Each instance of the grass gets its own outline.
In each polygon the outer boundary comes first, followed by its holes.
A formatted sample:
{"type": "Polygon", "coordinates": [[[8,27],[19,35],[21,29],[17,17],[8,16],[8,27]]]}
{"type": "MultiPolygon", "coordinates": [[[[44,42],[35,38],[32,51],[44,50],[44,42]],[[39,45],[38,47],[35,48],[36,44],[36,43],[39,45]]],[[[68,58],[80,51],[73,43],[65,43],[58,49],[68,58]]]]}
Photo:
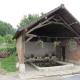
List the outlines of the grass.
{"type": "Polygon", "coordinates": [[[10,72],[14,72],[17,71],[16,64],[15,56],[16,52],[14,49],[14,51],[12,50],[11,49],[15,47],[15,44],[8,44],[4,46],[0,46],[0,51],[3,50],[7,49],[8,48],[12,48],[9,50],[11,50],[10,55],[9,57],[4,58],[0,58],[0,68],[3,69],[4,69],[10,72]]]}
{"type": "Polygon", "coordinates": [[[5,58],[0,58],[1,66],[1,68],[6,70],[10,72],[14,72],[17,71],[16,65],[15,54],[11,54],[9,57],[5,58]]]}

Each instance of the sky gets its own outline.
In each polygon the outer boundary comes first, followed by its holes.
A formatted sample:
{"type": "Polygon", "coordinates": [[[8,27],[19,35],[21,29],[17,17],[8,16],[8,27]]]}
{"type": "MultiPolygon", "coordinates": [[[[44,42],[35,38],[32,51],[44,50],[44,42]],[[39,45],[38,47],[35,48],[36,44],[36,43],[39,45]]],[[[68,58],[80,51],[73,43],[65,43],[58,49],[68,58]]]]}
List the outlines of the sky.
{"type": "Polygon", "coordinates": [[[18,25],[20,21],[23,17],[24,15],[33,14],[40,14],[42,12],[46,13],[61,5],[62,4],[64,4],[66,8],[70,11],[71,14],[72,12],[73,17],[74,15],[79,22],[80,20],[80,0],[0,0],[0,20],[11,24],[15,29],[17,24],[18,25]]]}

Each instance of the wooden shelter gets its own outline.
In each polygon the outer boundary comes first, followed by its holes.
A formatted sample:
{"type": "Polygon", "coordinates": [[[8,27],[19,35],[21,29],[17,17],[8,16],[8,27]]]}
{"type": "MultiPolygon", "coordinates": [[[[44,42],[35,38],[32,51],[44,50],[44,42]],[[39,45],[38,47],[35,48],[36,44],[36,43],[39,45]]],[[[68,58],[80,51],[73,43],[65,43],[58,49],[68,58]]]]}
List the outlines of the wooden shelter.
{"type": "Polygon", "coordinates": [[[21,68],[20,67],[21,71],[25,71],[22,69],[21,69],[23,66],[25,70],[24,63],[24,57],[25,49],[27,50],[27,48],[25,48],[25,42],[26,43],[30,41],[31,39],[31,41],[35,41],[35,37],[41,37],[42,40],[44,36],[45,37],[46,37],[44,41],[45,42],[47,41],[47,37],[50,37],[52,42],[54,42],[56,38],[59,40],[64,42],[65,40],[73,38],[79,43],[80,43],[79,39],[80,37],[80,24],[74,16],[67,10],[63,4],[60,5],[60,6],[45,14],[37,19],[22,27],[17,30],[13,38],[14,39],[16,39],[16,49],[18,54],[20,66],[21,68]]]}

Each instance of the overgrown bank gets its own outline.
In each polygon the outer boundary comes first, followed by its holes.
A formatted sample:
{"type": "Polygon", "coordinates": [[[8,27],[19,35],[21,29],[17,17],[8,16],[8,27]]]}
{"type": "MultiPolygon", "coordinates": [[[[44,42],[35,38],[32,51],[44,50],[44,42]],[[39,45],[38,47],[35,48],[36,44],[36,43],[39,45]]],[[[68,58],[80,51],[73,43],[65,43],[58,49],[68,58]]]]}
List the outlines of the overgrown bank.
{"type": "Polygon", "coordinates": [[[17,68],[16,68],[16,60],[15,60],[15,56],[17,55],[16,50],[15,50],[15,45],[12,44],[9,44],[3,47],[0,47],[0,54],[1,56],[0,56],[1,58],[0,59],[1,66],[0,67],[1,69],[4,69],[10,72],[14,72],[17,71],[17,68]],[[5,53],[6,52],[6,54],[5,53]],[[9,46],[8,45],[9,45],[9,46]],[[9,53],[9,54],[8,53],[9,53]],[[7,56],[6,56],[7,55],[7,56]]]}
{"type": "Polygon", "coordinates": [[[3,58],[0,59],[1,65],[1,69],[4,69],[10,72],[14,72],[17,71],[16,65],[15,54],[11,54],[9,57],[3,58]]]}

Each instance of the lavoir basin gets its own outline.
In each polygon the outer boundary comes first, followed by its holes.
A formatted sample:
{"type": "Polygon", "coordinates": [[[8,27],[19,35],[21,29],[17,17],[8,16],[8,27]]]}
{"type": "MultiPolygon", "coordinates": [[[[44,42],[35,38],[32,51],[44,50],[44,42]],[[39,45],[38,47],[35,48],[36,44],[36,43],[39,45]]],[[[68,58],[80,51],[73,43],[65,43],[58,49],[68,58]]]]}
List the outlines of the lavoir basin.
{"type": "Polygon", "coordinates": [[[58,70],[64,70],[68,69],[73,68],[73,64],[60,61],[56,61],[58,60],[54,61],[39,61],[29,62],[33,67],[39,71],[58,71],[56,70],[60,71],[58,70]]]}

